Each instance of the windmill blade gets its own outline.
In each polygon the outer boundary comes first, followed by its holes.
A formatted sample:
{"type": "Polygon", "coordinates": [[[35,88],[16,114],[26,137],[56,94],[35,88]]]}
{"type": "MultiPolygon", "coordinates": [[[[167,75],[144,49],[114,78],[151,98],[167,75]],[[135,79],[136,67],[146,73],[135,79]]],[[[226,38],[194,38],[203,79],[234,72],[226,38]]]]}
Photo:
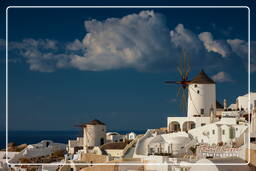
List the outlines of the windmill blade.
{"type": "Polygon", "coordinates": [[[183,77],[183,74],[181,69],[179,68],[181,67],[177,67],[177,69],[181,77],[183,77]]]}
{"type": "Polygon", "coordinates": [[[189,57],[188,55],[187,59],[187,63],[186,66],[187,64],[187,69],[185,75],[185,79],[187,80],[188,79],[188,75],[190,71],[191,67],[190,69],[189,57]]]}
{"type": "Polygon", "coordinates": [[[182,82],[178,81],[165,81],[166,84],[180,84],[182,82]]]}
{"type": "Polygon", "coordinates": [[[180,61],[180,67],[179,67],[181,71],[182,75],[181,73],[181,76],[185,75],[183,74],[184,72],[183,59],[183,54],[181,54],[180,61]]]}
{"type": "Polygon", "coordinates": [[[177,97],[180,96],[180,92],[182,89],[182,87],[179,87],[178,90],[177,97]]]}
{"type": "Polygon", "coordinates": [[[185,74],[185,80],[189,79],[188,78],[189,73],[190,71],[190,67],[188,67],[188,69],[185,74]]]}

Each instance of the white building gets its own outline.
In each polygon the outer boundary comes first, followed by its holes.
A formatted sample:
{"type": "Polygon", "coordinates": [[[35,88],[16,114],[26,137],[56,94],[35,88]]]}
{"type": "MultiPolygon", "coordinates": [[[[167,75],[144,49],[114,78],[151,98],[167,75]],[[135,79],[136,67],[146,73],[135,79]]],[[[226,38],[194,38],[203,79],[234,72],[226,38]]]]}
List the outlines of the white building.
{"type": "MultiPolygon", "coordinates": [[[[29,145],[24,149],[20,152],[14,156],[8,161],[11,163],[15,163],[19,162],[19,159],[24,158],[31,158],[45,156],[49,155],[56,151],[62,150],[66,150],[66,144],[59,143],[55,143],[52,141],[48,140],[44,140],[36,144],[33,144],[29,145]]],[[[9,157],[9,152],[8,155],[7,157],[9,157]]]]}
{"type": "Polygon", "coordinates": [[[75,140],[69,140],[68,143],[67,150],[69,154],[75,154],[78,150],[83,149],[83,142],[84,138],[82,137],[77,137],[77,139],[75,140]]]}
{"type": "Polygon", "coordinates": [[[83,144],[84,142],[84,152],[87,153],[89,147],[100,146],[106,143],[106,125],[102,122],[96,119],[82,125],[83,129],[84,137],[83,144]]]}
{"type": "Polygon", "coordinates": [[[192,80],[188,86],[188,108],[187,115],[188,117],[199,116],[210,116],[211,111],[216,112],[216,88],[215,83],[211,78],[207,76],[203,70],[192,80]]]}
{"type": "Polygon", "coordinates": [[[107,142],[123,142],[125,138],[125,136],[120,134],[116,132],[109,132],[106,134],[106,138],[107,142]]]}
{"type": "Polygon", "coordinates": [[[136,133],[132,132],[131,132],[127,134],[126,135],[126,139],[129,140],[134,140],[136,137],[136,133]]]}
{"type": "Polygon", "coordinates": [[[249,98],[248,94],[242,96],[238,96],[236,100],[236,103],[234,104],[232,104],[228,107],[234,110],[238,109],[237,108],[237,106],[239,110],[243,110],[248,111],[248,106],[250,106],[250,110],[253,111],[255,106],[256,106],[256,94],[255,92],[251,92],[250,95],[250,100],[249,102],[249,98]]]}
{"type": "Polygon", "coordinates": [[[216,121],[216,91],[215,82],[210,78],[206,75],[204,71],[201,71],[195,78],[191,80],[190,84],[188,86],[188,104],[187,117],[168,117],[167,122],[167,127],[169,132],[186,131],[187,131],[191,129],[203,126],[212,122],[216,121]]]}
{"type": "Polygon", "coordinates": [[[248,138],[247,134],[246,134],[248,130],[248,125],[243,118],[241,118],[235,115],[233,111],[229,111],[230,115],[229,116],[227,111],[224,116],[220,119],[222,120],[216,122],[205,125],[201,127],[189,130],[188,133],[192,135],[194,139],[196,139],[198,143],[204,143],[210,145],[216,145],[222,143],[230,146],[234,144],[241,145],[244,143],[244,139],[248,138]]]}
{"type": "Polygon", "coordinates": [[[18,154],[20,153],[18,152],[8,152],[8,156],[6,153],[6,151],[0,151],[0,171],[5,171],[3,170],[7,171],[12,169],[7,165],[6,160],[10,161],[12,158],[18,154]]]}
{"type": "Polygon", "coordinates": [[[124,154],[124,151],[125,147],[129,144],[126,142],[110,142],[112,143],[108,143],[101,146],[100,149],[114,160],[116,159],[120,159],[122,158],[124,154]]]}
{"type": "Polygon", "coordinates": [[[195,145],[195,141],[185,132],[172,133],[164,134],[156,135],[158,134],[151,134],[152,130],[148,130],[145,135],[140,138],[137,143],[135,147],[135,149],[133,157],[136,158],[144,158],[145,156],[156,155],[163,155],[163,154],[171,156],[175,156],[177,157],[189,153],[189,150],[188,150],[191,146],[195,145]]]}

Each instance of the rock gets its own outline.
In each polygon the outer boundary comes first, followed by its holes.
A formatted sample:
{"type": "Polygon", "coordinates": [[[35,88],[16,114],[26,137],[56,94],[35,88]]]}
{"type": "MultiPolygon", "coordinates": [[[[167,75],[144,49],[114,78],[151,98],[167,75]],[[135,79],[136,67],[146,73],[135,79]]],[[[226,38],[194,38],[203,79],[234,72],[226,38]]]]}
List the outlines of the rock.
{"type": "Polygon", "coordinates": [[[17,144],[13,142],[9,142],[11,143],[8,143],[8,147],[15,147],[16,145],[17,144]]]}
{"type": "Polygon", "coordinates": [[[27,147],[29,145],[25,144],[22,144],[18,146],[17,145],[16,150],[20,152],[21,151],[27,147]]]}

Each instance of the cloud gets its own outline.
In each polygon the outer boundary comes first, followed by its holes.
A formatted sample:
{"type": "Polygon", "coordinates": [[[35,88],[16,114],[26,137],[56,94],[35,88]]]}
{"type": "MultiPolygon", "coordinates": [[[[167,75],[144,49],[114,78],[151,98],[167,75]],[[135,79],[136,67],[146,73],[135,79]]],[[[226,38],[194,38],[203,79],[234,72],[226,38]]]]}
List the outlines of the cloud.
{"type": "Polygon", "coordinates": [[[110,18],[104,21],[99,21],[95,20],[85,21],[85,27],[88,33],[87,33],[82,42],[87,52],[82,55],[83,56],[77,55],[71,60],[72,65],[81,70],[89,70],[98,71],[111,69],[128,68],[133,68],[137,70],[144,71],[154,67],[155,64],[162,59],[171,59],[171,52],[170,48],[171,46],[169,38],[169,31],[161,14],[159,14],[152,11],[143,11],[138,14],[131,14],[119,19],[117,18],[110,18]]]}
{"type": "Polygon", "coordinates": [[[203,49],[202,43],[198,38],[196,34],[189,30],[185,28],[183,24],[178,24],[175,29],[170,31],[170,37],[172,44],[172,46],[177,47],[175,48],[179,47],[183,49],[185,49],[190,52],[200,53],[203,49]]]}
{"type": "Polygon", "coordinates": [[[189,62],[192,67],[193,65],[193,69],[202,68],[206,66],[209,69],[222,67],[220,66],[224,64],[225,60],[219,53],[209,53],[207,49],[204,46],[203,42],[199,39],[198,35],[193,32],[190,30],[185,28],[183,24],[178,24],[174,29],[170,31],[170,35],[171,45],[172,52],[176,52],[175,60],[180,61],[181,50],[185,50],[189,59],[189,62]]]}
{"type": "Polygon", "coordinates": [[[9,49],[12,53],[12,51],[17,51],[18,54],[24,57],[26,61],[29,65],[29,68],[34,71],[47,72],[51,72],[55,71],[55,69],[59,68],[63,68],[67,67],[70,59],[67,55],[63,53],[59,53],[59,51],[58,42],[53,40],[45,39],[39,39],[37,40],[29,38],[30,39],[24,39],[20,42],[9,42],[9,49]]]}
{"type": "Polygon", "coordinates": [[[222,72],[217,73],[217,74],[212,76],[212,79],[216,82],[223,82],[221,83],[226,82],[232,82],[233,81],[230,76],[230,75],[222,71],[222,72]]]}
{"type": "Polygon", "coordinates": [[[220,40],[214,40],[212,34],[209,32],[204,32],[199,34],[199,39],[203,42],[204,46],[207,50],[209,52],[214,52],[219,54],[223,57],[229,56],[227,55],[231,52],[230,51],[228,44],[224,41],[220,40]]]}
{"type": "MultiPolygon", "coordinates": [[[[100,21],[94,19],[85,21],[85,25],[86,33],[83,39],[78,39],[68,42],[59,42],[55,40],[43,39],[24,39],[18,42],[10,41],[9,46],[10,54],[17,54],[23,57],[31,70],[43,72],[52,72],[57,69],[72,68],[87,71],[101,71],[115,69],[122,69],[127,68],[139,71],[144,71],[175,70],[180,60],[181,50],[184,49],[187,53],[189,57],[191,66],[195,69],[207,67],[209,69],[219,69],[227,64],[227,59],[233,57],[229,54],[236,54],[245,60],[247,42],[238,39],[220,40],[214,40],[213,35],[209,32],[203,32],[198,35],[185,27],[183,24],[179,24],[174,28],[170,30],[167,26],[164,16],[153,11],[142,11],[138,13],[127,15],[121,18],[110,18],[100,21]]],[[[0,47],[4,49],[4,40],[0,40],[0,47]]],[[[255,67],[252,71],[256,71],[256,61],[252,60],[255,67]]]]}
{"type": "Polygon", "coordinates": [[[85,48],[83,44],[80,40],[77,39],[72,42],[68,43],[67,42],[66,49],[69,51],[78,52],[79,51],[83,51],[84,53],[85,49],[85,48]]]}

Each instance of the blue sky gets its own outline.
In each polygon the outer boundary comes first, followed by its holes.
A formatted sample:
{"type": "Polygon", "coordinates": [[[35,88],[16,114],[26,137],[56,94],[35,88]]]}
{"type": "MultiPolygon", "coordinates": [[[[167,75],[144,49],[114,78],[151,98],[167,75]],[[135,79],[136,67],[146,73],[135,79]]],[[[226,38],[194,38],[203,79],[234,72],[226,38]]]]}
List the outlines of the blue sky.
{"type": "MultiPolygon", "coordinates": [[[[185,49],[190,56],[191,70],[190,77],[191,79],[202,69],[217,81],[217,98],[221,103],[225,97],[229,103],[233,102],[237,96],[246,94],[248,85],[246,51],[248,31],[247,22],[247,9],[213,9],[9,9],[9,127],[13,130],[72,130],[74,125],[97,118],[108,124],[109,129],[141,129],[161,127],[166,126],[167,116],[185,116],[179,109],[180,100],[177,96],[178,85],[164,85],[164,80],[178,80],[179,76],[176,68],[179,62],[181,49],[185,49]]],[[[251,69],[252,83],[254,83],[256,68],[255,56],[253,57],[251,69]]],[[[4,36],[1,36],[1,54],[4,54],[4,36]]],[[[1,69],[5,65],[3,55],[1,55],[1,69]]],[[[255,34],[252,32],[252,43],[255,47],[255,34]]],[[[252,88],[255,92],[256,86],[252,84],[252,88]]],[[[4,108],[3,100],[0,107],[4,108]]],[[[0,84],[3,91],[4,85],[0,84]]]]}

